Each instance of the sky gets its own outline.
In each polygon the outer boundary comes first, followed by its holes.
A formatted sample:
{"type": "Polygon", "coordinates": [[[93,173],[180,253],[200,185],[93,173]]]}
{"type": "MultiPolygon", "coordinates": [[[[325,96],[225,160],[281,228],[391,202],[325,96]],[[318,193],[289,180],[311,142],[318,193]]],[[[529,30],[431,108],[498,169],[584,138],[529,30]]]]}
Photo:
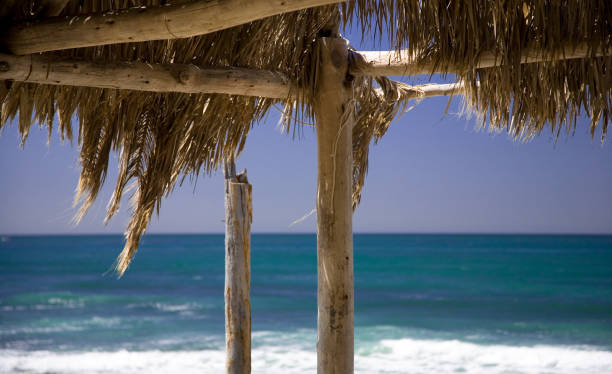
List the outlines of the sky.
{"type": "MultiPolygon", "coordinates": [[[[461,114],[461,98],[455,97],[445,115],[448,98],[427,98],[392,124],[386,136],[371,148],[369,170],[360,205],[355,212],[353,226],[355,232],[468,233],[587,233],[612,234],[612,149],[609,140],[602,145],[599,140],[601,132],[591,141],[587,118],[580,118],[575,133],[556,140],[549,131],[526,143],[514,142],[507,134],[493,134],[477,128],[475,119],[461,114]]],[[[71,221],[75,211],[72,202],[79,173],[77,144],[61,143],[56,132],[48,145],[46,129],[39,129],[34,125],[24,149],[20,149],[16,122],[0,131],[0,234],[49,234],[122,233],[129,219],[129,201],[124,199],[120,211],[108,224],[104,224],[105,209],[112,192],[117,171],[117,154],[112,154],[107,181],[97,201],[80,224],[75,226],[71,221]]],[[[313,128],[306,127],[298,138],[282,133],[278,125],[279,114],[273,109],[266,120],[251,129],[244,151],[237,160],[237,169],[246,168],[253,188],[253,232],[315,232],[316,218],[314,214],[293,226],[289,224],[312,211],[315,205],[316,177],[316,136],[313,128]]],[[[220,233],[224,231],[223,181],[222,172],[187,181],[163,201],[159,217],[153,216],[148,233],[220,233]]],[[[415,84],[427,83],[422,76],[404,81],[415,84]]],[[[372,43],[351,43],[361,49],[372,49],[372,43]]],[[[350,41],[360,41],[360,34],[348,33],[350,41]]],[[[374,49],[386,49],[384,44],[374,49]]]]}

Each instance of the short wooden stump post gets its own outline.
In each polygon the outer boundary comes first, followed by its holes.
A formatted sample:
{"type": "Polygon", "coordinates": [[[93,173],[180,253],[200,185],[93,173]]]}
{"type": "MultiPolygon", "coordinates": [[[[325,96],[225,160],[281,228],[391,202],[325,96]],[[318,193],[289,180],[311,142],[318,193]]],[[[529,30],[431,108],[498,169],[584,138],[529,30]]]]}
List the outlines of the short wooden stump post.
{"type": "Polygon", "coordinates": [[[234,160],[230,159],[224,163],[225,181],[225,286],[226,327],[226,373],[231,374],[249,374],[251,370],[251,317],[250,294],[250,228],[252,220],[252,188],[246,177],[246,172],[236,175],[234,160]]]}

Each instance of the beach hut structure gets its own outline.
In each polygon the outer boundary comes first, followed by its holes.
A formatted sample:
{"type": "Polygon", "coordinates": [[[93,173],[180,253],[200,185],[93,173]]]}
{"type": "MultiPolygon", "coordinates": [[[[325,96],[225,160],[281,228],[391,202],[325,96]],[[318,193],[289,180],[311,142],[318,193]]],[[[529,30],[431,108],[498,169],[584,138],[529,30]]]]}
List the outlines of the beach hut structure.
{"type": "MultiPolygon", "coordinates": [[[[217,170],[226,160],[226,279],[248,293],[248,252],[241,258],[231,257],[249,247],[250,187],[244,175],[236,175],[233,161],[241,152],[250,129],[276,104],[282,104],[285,128],[288,134],[312,119],[316,125],[318,165],[317,197],[318,315],[318,373],[353,373],[353,276],[352,211],[359,204],[367,170],[369,145],[384,136],[392,120],[413,100],[442,95],[463,95],[468,108],[478,115],[481,126],[503,132],[521,141],[542,133],[573,133],[579,115],[589,116],[591,136],[604,140],[610,119],[612,80],[612,3],[608,0],[377,0],[190,0],[4,0],[0,5],[0,127],[16,117],[23,145],[33,122],[52,130],[55,117],[62,139],[74,139],[71,122],[76,113],[81,170],[75,201],[81,205],[76,218],[82,217],[94,201],[106,177],[110,152],[118,152],[120,169],[106,219],[115,215],[128,184],[135,185],[131,196],[132,218],[126,229],[125,246],[116,263],[119,274],[126,272],[154,210],[159,212],[161,200],[188,177],[217,170]],[[341,33],[351,25],[377,40],[386,39],[391,47],[388,51],[355,51],[341,33]],[[412,86],[390,79],[390,75],[455,74],[457,83],[412,86]]],[[[250,333],[228,345],[228,372],[250,372],[250,333]]],[[[230,329],[250,330],[250,309],[242,291],[234,299],[226,297],[229,308],[241,320],[230,329]]]]}

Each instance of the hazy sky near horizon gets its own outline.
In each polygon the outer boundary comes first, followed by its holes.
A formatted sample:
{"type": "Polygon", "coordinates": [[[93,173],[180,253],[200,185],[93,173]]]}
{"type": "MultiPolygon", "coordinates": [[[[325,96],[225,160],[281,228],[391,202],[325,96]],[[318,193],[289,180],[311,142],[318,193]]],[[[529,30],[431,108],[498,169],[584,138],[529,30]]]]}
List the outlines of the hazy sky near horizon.
{"type": "MultiPolygon", "coordinates": [[[[423,101],[411,111],[392,123],[387,135],[371,149],[369,170],[361,203],[354,215],[354,232],[361,232],[600,233],[612,233],[612,148],[609,140],[602,146],[599,141],[600,133],[591,141],[586,117],[581,119],[573,136],[562,135],[557,143],[550,131],[527,143],[514,142],[505,134],[493,134],[475,129],[476,120],[460,116],[461,98],[455,98],[444,116],[447,98],[430,98],[423,101]]],[[[122,233],[129,219],[129,201],[124,199],[119,213],[105,227],[103,220],[117,173],[117,154],[113,154],[106,183],[97,201],[80,225],[74,226],[70,220],[75,212],[72,201],[79,174],[78,147],[60,143],[56,132],[47,146],[46,131],[33,126],[24,150],[20,150],[17,125],[5,126],[0,135],[0,234],[60,233],[122,233]]],[[[238,169],[247,168],[249,179],[253,186],[253,232],[315,232],[315,214],[291,228],[290,223],[310,212],[315,206],[316,174],[316,138],[313,128],[304,128],[299,139],[282,133],[277,126],[279,115],[273,109],[266,121],[252,128],[244,151],[237,161],[238,169]]],[[[195,184],[188,180],[163,201],[159,217],[154,216],[147,232],[180,232],[199,233],[224,231],[223,180],[220,171],[211,176],[201,176],[195,184]]],[[[415,84],[427,82],[421,78],[406,81],[415,84]]],[[[358,35],[348,35],[351,40],[360,40],[358,35]]],[[[372,45],[357,47],[372,50],[372,45]]]]}

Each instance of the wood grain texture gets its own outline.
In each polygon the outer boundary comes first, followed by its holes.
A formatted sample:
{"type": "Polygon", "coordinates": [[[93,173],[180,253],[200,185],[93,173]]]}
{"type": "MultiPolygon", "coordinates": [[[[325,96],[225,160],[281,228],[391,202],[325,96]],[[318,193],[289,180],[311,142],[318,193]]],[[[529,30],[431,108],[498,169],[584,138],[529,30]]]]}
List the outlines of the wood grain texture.
{"type": "Polygon", "coordinates": [[[251,370],[251,317],[250,294],[250,228],[252,220],[252,188],[246,178],[246,173],[236,176],[234,161],[229,159],[225,164],[225,278],[226,338],[226,373],[231,374],[249,374],[251,370]]]}
{"type": "Polygon", "coordinates": [[[283,74],[269,71],[239,68],[203,68],[192,65],[168,64],[124,63],[117,62],[107,63],[86,62],[77,60],[56,60],[38,55],[20,56],[0,54],[0,80],[11,80],[44,84],[123,89],[156,92],[206,93],[216,93],[286,99],[290,90],[288,80],[283,74]]]}
{"type": "Polygon", "coordinates": [[[317,213],[318,315],[317,369],[319,374],[335,373],[340,374],[352,374],[354,369],[354,300],[353,267],[352,212],[352,130],[354,125],[353,110],[354,102],[351,98],[351,83],[346,80],[348,45],[346,39],[336,38],[320,38],[321,61],[314,105],[316,121],[318,168],[317,197],[316,201],[317,213]]]}
{"type": "MultiPolygon", "coordinates": [[[[445,71],[441,69],[432,63],[424,62],[414,62],[416,56],[408,54],[405,50],[398,53],[394,51],[360,51],[359,53],[364,59],[366,63],[365,65],[360,64],[359,68],[351,68],[351,74],[358,76],[396,76],[441,73],[460,73],[460,69],[455,67],[451,66],[445,71]]],[[[598,50],[590,51],[587,42],[572,46],[567,46],[552,56],[547,53],[543,53],[541,49],[525,49],[521,54],[521,63],[525,64],[541,62],[604,56],[612,54],[612,47],[606,51],[602,50],[598,50]]],[[[475,67],[478,68],[489,68],[502,65],[503,61],[493,52],[485,52],[480,57],[475,67]]]]}
{"type": "Polygon", "coordinates": [[[69,17],[57,17],[35,23],[22,23],[10,28],[2,43],[13,53],[18,55],[49,51],[131,42],[185,38],[210,33],[279,14],[339,2],[338,0],[201,0],[181,4],[147,8],[143,7],[126,9],[119,11],[69,17]]]}

